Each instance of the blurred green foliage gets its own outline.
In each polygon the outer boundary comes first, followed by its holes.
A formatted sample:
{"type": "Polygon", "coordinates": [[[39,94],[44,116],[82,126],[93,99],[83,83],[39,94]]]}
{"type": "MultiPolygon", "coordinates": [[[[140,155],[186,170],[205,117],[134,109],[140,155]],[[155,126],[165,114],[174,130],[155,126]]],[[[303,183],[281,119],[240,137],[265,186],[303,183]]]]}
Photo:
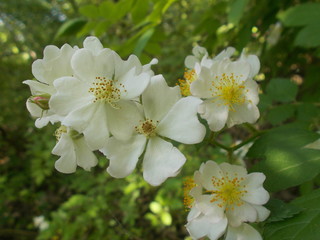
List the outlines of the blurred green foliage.
{"type": "MultiPolygon", "coordinates": [[[[202,144],[192,146],[180,145],[180,149],[186,156],[188,160],[178,177],[167,180],[161,187],[152,187],[144,182],[139,169],[135,173],[124,179],[113,179],[104,171],[109,162],[100,155],[100,164],[91,172],[79,170],[74,175],[64,175],[54,170],[55,157],[50,154],[55,142],[52,126],[37,130],[25,107],[25,102],[29,95],[28,87],[22,84],[23,80],[32,79],[31,64],[36,58],[42,58],[43,47],[50,44],[60,46],[66,42],[72,45],[79,45],[88,34],[98,36],[107,47],[114,49],[124,58],[133,53],[139,56],[142,62],[146,63],[156,56],[160,62],[154,69],[156,73],[162,73],[172,87],[183,74],[185,57],[191,54],[192,47],[197,44],[205,47],[214,55],[227,46],[235,46],[239,55],[244,47],[247,52],[258,55],[261,62],[261,71],[257,77],[261,90],[259,107],[262,115],[255,127],[265,131],[249,150],[248,154],[236,155],[239,161],[245,160],[252,167],[251,171],[261,171],[267,175],[266,188],[273,193],[273,197],[287,202],[296,198],[289,207],[282,202],[282,211],[266,224],[265,239],[303,239],[298,237],[290,237],[292,227],[304,223],[296,232],[306,240],[320,235],[319,228],[314,227],[319,216],[316,206],[310,199],[319,199],[319,191],[313,191],[319,184],[319,150],[304,149],[300,148],[319,138],[320,120],[319,116],[320,96],[319,80],[320,72],[320,1],[288,0],[131,0],[23,0],[2,0],[0,4],[0,89],[1,93],[0,108],[0,239],[50,239],[54,240],[83,239],[188,239],[184,226],[187,214],[182,203],[183,193],[183,177],[192,175],[201,163],[210,159],[220,162],[227,160],[226,151],[208,145],[209,134],[202,144]],[[42,216],[49,224],[45,230],[33,221],[36,216],[42,216]]],[[[243,125],[221,132],[217,138],[221,143],[231,146],[253,134],[255,130],[243,125]]],[[[279,209],[279,202],[270,206],[276,213],[279,209]]]]}

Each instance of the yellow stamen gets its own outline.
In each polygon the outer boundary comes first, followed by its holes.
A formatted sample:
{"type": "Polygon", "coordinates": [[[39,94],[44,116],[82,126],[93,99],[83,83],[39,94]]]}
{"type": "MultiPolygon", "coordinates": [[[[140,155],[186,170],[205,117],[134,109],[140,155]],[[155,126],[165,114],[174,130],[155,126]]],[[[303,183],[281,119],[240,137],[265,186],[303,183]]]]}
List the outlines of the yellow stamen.
{"type": "Polygon", "coordinates": [[[184,79],[180,79],[178,80],[181,93],[184,96],[189,96],[191,95],[190,88],[191,83],[196,80],[196,74],[194,69],[190,70],[186,69],[186,71],[184,73],[184,79]]]}
{"type": "Polygon", "coordinates": [[[118,86],[115,86],[116,81],[103,77],[96,77],[95,82],[94,80],[93,85],[89,90],[90,94],[91,93],[95,96],[94,103],[98,101],[103,101],[109,103],[112,107],[117,108],[119,107],[114,103],[119,102],[121,94],[120,88],[123,88],[123,91],[126,92],[125,88],[124,90],[124,85],[120,83],[118,86]]]}
{"type": "Polygon", "coordinates": [[[217,97],[224,102],[224,105],[228,105],[230,111],[235,111],[234,105],[241,105],[245,103],[246,99],[244,93],[248,91],[244,85],[244,83],[239,81],[239,78],[243,76],[241,75],[235,75],[232,73],[228,75],[224,73],[220,76],[216,76],[214,81],[213,79],[212,84],[213,87],[210,90],[212,91],[212,95],[213,97],[217,97]]]}
{"type": "Polygon", "coordinates": [[[191,189],[195,187],[196,185],[192,177],[186,177],[184,181],[184,189],[183,187],[184,193],[184,200],[183,200],[185,207],[186,210],[189,211],[193,204],[194,200],[194,198],[189,194],[191,189]]]}
{"type": "Polygon", "coordinates": [[[228,177],[227,173],[225,177],[218,178],[216,177],[212,177],[212,182],[213,186],[218,190],[207,191],[207,193],[209,193],[213,195],[211,202],[220,202],[217,204],[220,208],[225,207],[226,211],[233,210],[235,206],[240,206],[244,204],[244,202],[240,199],[247,193],[246,186],[240,184],[243,182],[244,178],[238,178],[236,175],[233,179],[228,177]]]}
{"type": "Polygon", "coordinates": [[[156,122],[150,119],[146,119],[146,120],[141,122],[140,125],[136,126],[135,129],[138,133],[145,135],[147,138],[152,137],[156,135],[156,131],[155,131],[157,126],[155,125],[157,125],[159,121],[156,121],[156,122]]]}

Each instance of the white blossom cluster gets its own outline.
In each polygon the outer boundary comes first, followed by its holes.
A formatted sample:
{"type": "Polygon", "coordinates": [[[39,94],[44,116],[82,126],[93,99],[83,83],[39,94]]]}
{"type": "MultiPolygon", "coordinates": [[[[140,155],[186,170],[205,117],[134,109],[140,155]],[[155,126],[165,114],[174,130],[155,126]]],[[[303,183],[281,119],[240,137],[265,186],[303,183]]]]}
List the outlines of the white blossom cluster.
{"type": "MultiPolygon", "coordinates": [[[[44,56],[33,63],[32,70],[35,80],[24,81],[30,88],[32,96],[27,100],[27,107],[32,116],[36,118],[35,126],[41,128],[50,123],[60,125],[55,133],[57,142],[51,153],[61,157],[55,162],[55,168],[62,173],[74,173],[78,166],[88,171],[99,163],[94,151],[101,151],[109,160],[108,172],[112,177],[119,178],[126,177],[134,171],[139,159],[142,159],[143,178],[150,184],[156,186],[161,184],[169,177],[176,176],[187,159],[170,141],[186,144],[194,144],[202,142],[206,134],[206,127],[198,120],[198,115],[207,121],[210,130],[219,131],[226,125],[230,127],[244,122],[253,123],[259,118],[258,101],[258,86],[252,78],[259,72],[260,64],[256,56],[242,54],[238,60],[232,62],[231,57],[236,49],[228,48],[212,59],[205,49],[200,47],[193,48],[193,55],[186,58],[185,64],[188,69],[184,75],[185,80],[179,80],[181,86],[169,87],[162,75],[155,75],[150,67],[158,62],[155,58],[148,64],[142,65],[136,56],[132,55],[126,60],[122,60],[115,51],[104,47],[96,37],[88,37],[84,40],[83,49],[66,44],[59,48],[55,46],[47,46],[44,50],[44,56]]],[[[202,166],[195,174],[195,180],[187,192],[190,197],[186,202],[191,209],[186,227],[193,238],[197,239],[207,236],[212,240],[217,239],[226,232],[226,239],[261,239],[260,234],[252,227],[243,222],[252,222],[263,221],[270,213],[262,205],[268,200],[269,196],[262,186],[264,175],[260,173],[248,174],[244,168],[227,164],[218,165],[211,160],[202,166]]]]}

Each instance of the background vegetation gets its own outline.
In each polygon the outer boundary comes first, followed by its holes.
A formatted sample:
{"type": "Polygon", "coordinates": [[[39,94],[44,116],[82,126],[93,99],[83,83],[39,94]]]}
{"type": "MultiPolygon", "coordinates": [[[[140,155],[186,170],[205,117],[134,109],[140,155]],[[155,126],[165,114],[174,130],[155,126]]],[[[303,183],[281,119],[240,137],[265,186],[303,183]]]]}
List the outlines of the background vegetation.
{"type": "Polygon", "coordinates": [[[236,151],[231,150],[240,161],[246,161],[250,171],[262,171],[268,176],[264,186],[273,195],[267,207],[273,212],[267,222],[256,226],[263,234],[264,239],[316,240],[319,235],[319,209],[320,193],[317,189],[319,185],[320,157],[319,150],[302,148],[319,138],[320,119],[319,115],[320,95],[320,1],[288,0],[127,0],[0,0],[0,92],[0,239],[50,239],[54,240],[85,239],[139,240],[144,239],[187,239],[188,235],[184,227],[187,214],[183,205],[183,178],[192,175],[201,163],[210,159],[220,162],[227,160],[227,154],[207,138],[203,143],[193,146],[179,145],[188,160],[177,178],[167,180],[161,187],[151,187],[142,180],[140,170],[124,179],[113,179],[105,171],[109,161],[101,156],[99,165],[90,173],[80,169],[73,175],[64,175],[54,169],[55,156],[50,154],[55,142],[53,126],[38,130],[26,109],[25,102],[30,93],[28,87],[22,84],[23,80],[32,79],[31,64],[36,59],[41,58],[44,47],[50,44],[60,46],[65,43],[81,46],[83,39],[90,34],[100,38],[104,45],[115,50],[124,58],[133,53],[139,56],[144,64],[154,57],[159,58],[159,64],[154,69],[156,73],[162,73],[172,87],[184,73],[184,58],[191,53],[192,48],[196,43],[207,48],[210,54],[214,55],[227,46],[235,46],[239,55],[244,47],[250,53],[257,54],[261,61],[261,70],[257,78],[261,87],[260,104],[261,118],[253,129],[244,124],[221,132],[216,141],[230,147],[242,140],[249,138],[254,142],[247,153],[248,145],[236,151]]]}

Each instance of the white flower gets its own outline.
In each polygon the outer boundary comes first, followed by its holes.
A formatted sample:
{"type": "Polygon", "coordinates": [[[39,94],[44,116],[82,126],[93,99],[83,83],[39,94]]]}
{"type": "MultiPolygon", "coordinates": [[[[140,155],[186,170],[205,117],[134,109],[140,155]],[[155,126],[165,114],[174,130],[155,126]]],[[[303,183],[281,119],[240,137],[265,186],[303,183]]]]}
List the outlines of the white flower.
{"type": "Polygon", "coordinates": [[[202,118],[206,119],[212,131],[219,131],[227,124],[228,127],[246,122],[253,123],[259,118],[259,111],[256,105],[259,101],[258,94],[258,86],[256,82],[251,79],[258,72],[260,65],[258,58],[253,55],[246,56],[242,55],[238,61],[232,62],[228,57],[218,61],[214,61],[210,67],[200,66],[196,66],[197,80],[191,83],[190,89],[193,96],[205,99],[203,103],[199,107],[199,113],[202,118]]]}
{"type": "Polygon", "coordinates": [[[43,215],[35,217],[34,216],[33,221],[34,225],[39,228],[40,231],[42,231],[48,228],[49,227],[49,223],[46,221],[43,215]]]}
{"type": "MultiPolygon", "coordinates": [[[[76,47],[72,48],[70,45],[66,44],[59,49],[58,47],[52,45],[45,47],[43,59],[39,59],[32,63],[32,72],[37,81],[33,80],[27,80],[22,83],[29,85],[32,95],[40,95],[47,94],[48,96],[52,95],[56,92],[53,86],[53,82],[54,80],[63,76],[72,76],[73,72],[72,70],[70,61],[72,56],[78,48],[76,47]]],[[[60,120],[61,116],[57,115],[56,113],[49,109],[44,109],[40,107],[33,102],[27,99],[27,108],[32,116],[37,118],[35,123],[36,127],[41,128],[48,124],[48,122],[54,123],[60,120]]]]}
{"type": "Polygon", "coordinates": [[[58,141],[56,145],[52,151],[52,153],[61,157],[57,160],[55,164],[55,168],[60,172],[65,173],[72,173],[76,171],[77,165],[88,171],[93,167],[97,165],[98,161],[92,150],[88,145],[82,135],[75,131],[62,125],[55,133],[58,141]]]}
{"type": "Polygon", "coordinates": [[[73,56],[71,60],[72,68],[74,72],[74,76],[60,78],[54,81],[54,85],[57,91],[51,98],[49,102],[49,107],[59,114],[66,117],[62,120],[62,124],[71,127],[85,136],[89,146],[94,149],[98,149],[103,147],[110,134],[114,135],[116,138],[124,140],[129,139],[132,134],[133,119],[140,114],[134,101],[131,101],[137,99],[148,85],[151,77],[153,73],[150,69],[150,65],[156,63],[156,60],[147,65],[142,66],[137,56],[131,55],[127,61],[123,61],[115,52],[109,49],[101,49],[101,44],[96,38],[90,37],[90,49],[86,48],[78,50],[73,56]]]}
{"type": "Polygon", "coordinates": [[[207,58],[208,57],[208,53],[206,49],[203,47],[199,47],[201,46],[196,45],[193,49],[192,51],[193,55],[188,55],[185,59],[185,66],[190,69],[193,69],[196,63],[200,63],[203,58],[207,58]]]}
{"type": "Polygon", "coordinates": [[[207,236],[212,240],[216,240],[220,237],[227,231],[227,239],[241,239],[234,236],[246,236],[242,239],[261,239],[261,235],[248,225],[243,222],[258,222],[263,221],[268,217],[270,212],[265,207],[261,206],[269,200],[269,195],[262,185],[265,179],[264,173],[250,173],[249,175],[244,167],[223,163],[219,165],[211,160],[201,165],[200,170],[195,172],[194,177],[194,186],[190,191],[193,201],[188,203],[191,210],[188,216],[188,223],[186,226],[191,236],[196,239],[207,236]]]}
{"type": "Polygon", "coordinates": [[[184,96],[188,96],[192,95],[190,91],[190,86],[194,81],[198,79],[198,75],[200,74],[202,66],[203,67],[210,68],[213,64],[214,62],[219,61],[225,58],[230,58],[235,51],[234,47],[229,47],[223,51],[213,58],[209,58],[208,55],[207,50],[204,48],[199,46],[195,46],[192,51],[194,55],[195,56],[191,55],[186,57],[185,61],[185,65],[187,68],[184,74],[184,79],[178,79],[182,95],[184,96]]]}
{"type": "Polygon", "coordinates": [[[143,173],[144,179],[152,185],[159,185],[169,177],[177,175],[180,169],[186,160],[183,154],[169,142],[163,139],[162,137],[168,138],[186,144],[193,144],[201,142],[205,135],[205,128],[199,121],[197,115],[197,107],[202,101],[194,97],[181,98],[178,86],[169,88],[161,74],[152,78],[149,86],[142,95],[143,112],[140,118],[136,120],[136,134],[129,140],[125,142],[118,140],[113,137],[108,140],[105,148],[101,150],[110,160],[110,164],[107,170],[113,177],[121,178],[130,174],[134,169],[137,163],[138,159],[144,151],[146,145],[147,145],[143,160],[143,173]]]}

